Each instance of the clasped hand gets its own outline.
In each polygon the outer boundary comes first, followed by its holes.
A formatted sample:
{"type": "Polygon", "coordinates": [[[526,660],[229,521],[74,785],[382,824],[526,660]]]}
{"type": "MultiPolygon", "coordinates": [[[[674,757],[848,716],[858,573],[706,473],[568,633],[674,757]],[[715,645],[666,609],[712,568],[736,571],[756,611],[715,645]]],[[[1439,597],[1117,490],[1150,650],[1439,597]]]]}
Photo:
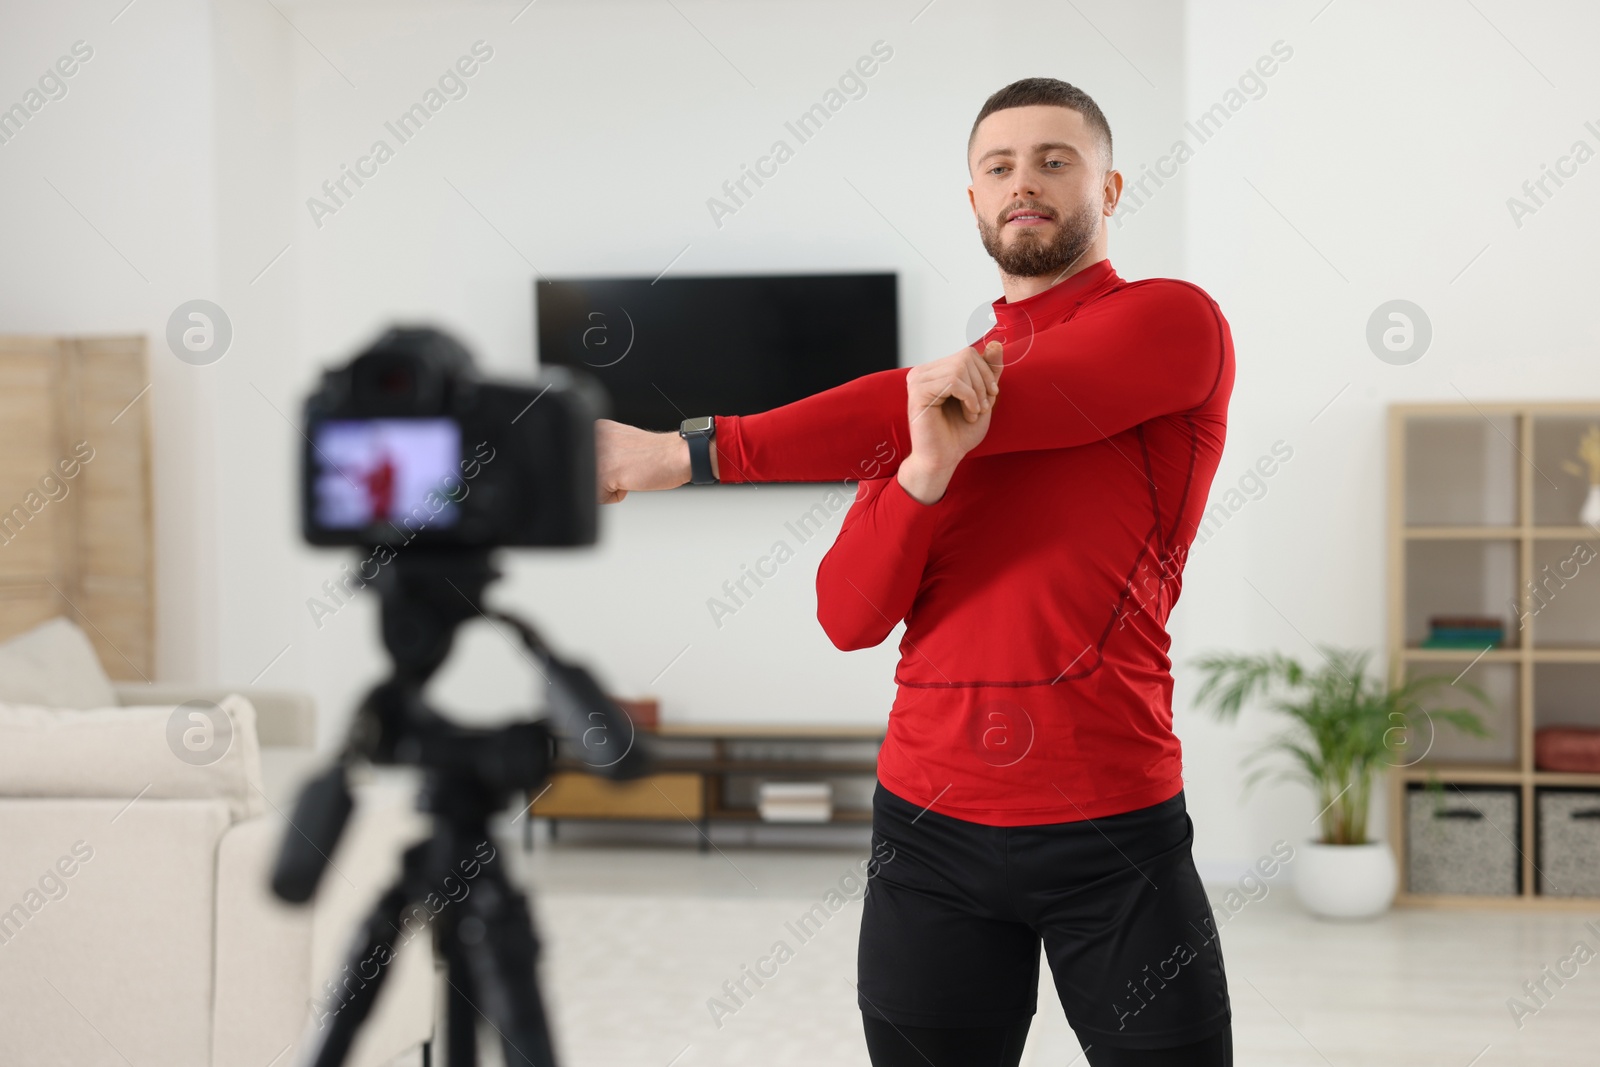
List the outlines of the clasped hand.
{"type": "Polygon", "coordinates": [[[972,346],[947,357],[913,367],[907,374],[908,412],[911,452],[896,473],[900,484],[912,497],[927,505],[940,500],[959,461],[984,440],[997,399],[1004,352],[1000,342],[990,342],[982,355],[972,346]]]}

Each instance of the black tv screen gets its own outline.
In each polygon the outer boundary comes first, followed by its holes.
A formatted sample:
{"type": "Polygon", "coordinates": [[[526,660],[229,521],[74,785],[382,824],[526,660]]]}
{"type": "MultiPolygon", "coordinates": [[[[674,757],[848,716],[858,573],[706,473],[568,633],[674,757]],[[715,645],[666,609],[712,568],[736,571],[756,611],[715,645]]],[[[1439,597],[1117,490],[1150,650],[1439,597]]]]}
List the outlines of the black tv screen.
{"type": "Polygon", "coordinates": [[[893,273],[578,279],[553,279],[535,283],[536,330],[540,363],[582,368],[598,379],[610,395],[613,419],[652,430],[674,430],[687,416],[752,414],[788,403],[860,376],[899,366],[897,279],[893,273]]]}

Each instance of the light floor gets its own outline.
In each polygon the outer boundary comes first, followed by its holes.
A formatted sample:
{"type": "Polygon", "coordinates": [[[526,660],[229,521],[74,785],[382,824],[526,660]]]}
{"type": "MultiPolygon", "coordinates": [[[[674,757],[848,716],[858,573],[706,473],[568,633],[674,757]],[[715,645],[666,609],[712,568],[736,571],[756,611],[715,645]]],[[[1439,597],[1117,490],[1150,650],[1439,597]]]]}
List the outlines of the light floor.
{"type": "MultiPolygon", "coordinates": [[[[540,841],[533,857],[516,855],[518,877],[535,895],[535,917],[546,948],[541,975],[557,1028],[558,1050],[566,1067],[866,1066],[853,987],[860,902],[847,904],[803,945],[785,925],[817,903],[867,852],[724,847],[705,855],[687,848],[540,841]],[[706,1004],[781,939],[797,948],[792,959],[719,1025],[706,1004]]],[[[1578,940],[1600,951],[1600,939],[1582,925],[1600,914],[1397,910],[1374,922],[1329,923],[1302,914],[1287,884],[1280,884],[1227,920],[1221,931],[1233,1007],[1236,1063],[1242,1067],[1482,1067],[1600,1064],[1600,957],[1582,966],[1519,1028],[1506,1005],[1524,983],[1571,954],[1578,940]]],[[[1023,1067],[1060,1067],[1085,1062],[1052,994],[1047,971],[1023,1067]]],[[[1229,887],[1210,886],[1215,905],[1229,887]]]]}

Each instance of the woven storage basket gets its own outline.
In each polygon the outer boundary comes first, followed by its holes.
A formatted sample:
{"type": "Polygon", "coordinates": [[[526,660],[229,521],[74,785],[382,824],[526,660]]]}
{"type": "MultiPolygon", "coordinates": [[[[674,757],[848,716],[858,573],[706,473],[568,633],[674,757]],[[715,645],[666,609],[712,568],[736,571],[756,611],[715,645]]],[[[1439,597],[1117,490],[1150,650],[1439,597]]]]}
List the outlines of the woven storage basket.
{"type": "Polygon", "coordinates": [[[1600,897],[1600,789],[1539,789],[1536,795],[1536,809],[1538,848],[1536,859],[1538,892],[1543,895],[1560,896],[1600,897]]]}
{"type": "Polygon", "coordinates": [[[1514,788],[1460,787],[1446,783],[1443,797],[1437,797],[1420,784],[1409,787],[1407,795],[1407,890],[1419,894],[1517,895],[1520,891],[1520,792],[1514,788]]]}

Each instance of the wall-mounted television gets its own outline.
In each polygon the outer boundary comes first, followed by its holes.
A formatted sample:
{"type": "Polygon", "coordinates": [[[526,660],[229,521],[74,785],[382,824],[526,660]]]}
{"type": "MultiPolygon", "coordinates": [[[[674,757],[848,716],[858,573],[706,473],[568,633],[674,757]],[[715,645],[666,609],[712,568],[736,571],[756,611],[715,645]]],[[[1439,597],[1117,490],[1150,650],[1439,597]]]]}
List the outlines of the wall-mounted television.
{"type": "Polygon", "coordinates": [[[613,419],[652,430],[674,430],[686,416],[751,414],[785,404],[860,376],[900,365],[896,275],[892,273],[557,279],[535,282],[536,333],[540,363],[582,368],[598,379],[610,395],[613,419]]]}

